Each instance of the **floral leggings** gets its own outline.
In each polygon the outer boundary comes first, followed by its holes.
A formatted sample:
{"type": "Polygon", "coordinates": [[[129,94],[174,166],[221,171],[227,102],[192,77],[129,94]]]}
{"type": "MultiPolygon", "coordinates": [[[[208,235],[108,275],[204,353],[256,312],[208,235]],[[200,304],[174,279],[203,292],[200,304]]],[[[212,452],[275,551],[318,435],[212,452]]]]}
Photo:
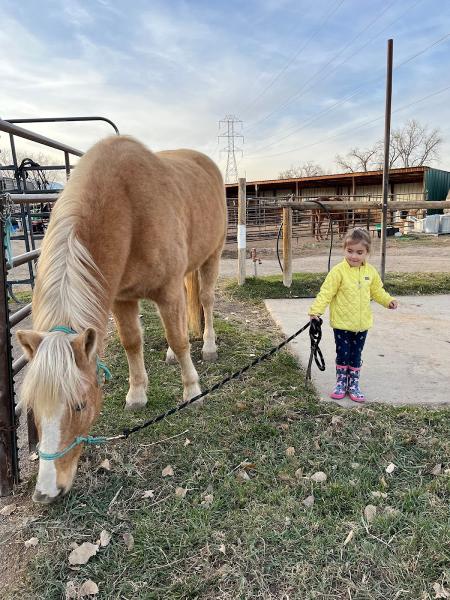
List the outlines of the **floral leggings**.
{"type": "Polygon", "coordinates": [[[334,334],[336,346],[336,365],[349,366],[356,368],[360,368],[362,363],[361,357],[368,331],[354,332],[338,329],[334,329],[334,334]]]}

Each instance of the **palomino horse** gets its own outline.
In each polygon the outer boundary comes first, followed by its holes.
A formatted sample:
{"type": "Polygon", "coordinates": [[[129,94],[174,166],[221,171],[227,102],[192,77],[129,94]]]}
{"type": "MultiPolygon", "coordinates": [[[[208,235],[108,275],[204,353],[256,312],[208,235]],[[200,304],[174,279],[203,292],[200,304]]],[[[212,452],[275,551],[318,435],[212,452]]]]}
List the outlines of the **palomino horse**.
{"type": "MultiPolygon", "coordinates": [[[[322,235],[321,229],[323,221],[327,219],[328,223],[325,239],[328,239],[328,235],[333,225],[333,222],[337,223],[338,229],[339,239],[341,239],[345,233],[348,225],[347,216],[347,211],[344,209],[332,209],[328,212],[320,208],[312,211],[313,235],[317,241],[324,239],[322,235]]],[[[342,197],[320,197],[316,199],[321,202],[326,201],[343,201],[342,197]]]]}
{"type": "Polygon", "coordinates": [[[81,444],[60,456],[77,437],[86,435],[101,409],[102,395],[99,379],[99,356],[103,353],[109,312],[113,313],[129,364],[129,390],[126,397],[126,408],[133,409],[145,406],[148,377],[144,365],[142,335],[139,319],[139,299],[148,298],[157,303],[169,346],[167,360],[179,360],[185,400],[200,393],[199,378],[191,359],[188,333],[187,308],[198,318],[201,303],[204,312],[203,359],[210,360],[217,358],[213,317],[214,290],[226,231],[226,210],[223,181],[217,166],[206,156],[191,150],[164,151],[154,154],[130,137],[118,136],[100,141],[81,158],[53,210],[40,257],[33,301],[33,330],[17,332],[18,338],[30,362],[22,387],[22,404],[33,410],[38,432],[41,456],[34,500],[46,504],[71,488],[81,452],[81,444]],[[59,455],[55,460],[43,460],[42,456],[59,455]]]}

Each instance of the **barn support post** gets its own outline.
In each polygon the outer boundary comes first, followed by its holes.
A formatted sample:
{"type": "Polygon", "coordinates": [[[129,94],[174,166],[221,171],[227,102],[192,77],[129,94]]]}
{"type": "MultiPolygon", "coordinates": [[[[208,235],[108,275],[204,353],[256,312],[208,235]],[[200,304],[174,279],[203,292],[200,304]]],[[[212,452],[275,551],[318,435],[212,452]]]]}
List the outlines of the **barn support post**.
{"type": "Polygon", "coordinates": [[[283,208],[283,282],[284,286],[289,288],[292,283],[292,208],[283,208]]]}
{"type": "Polygon", "coordinates": [[[6,282],[7,272],[4,239],[5,241],[5,223],[3,218],[6,213],[6,201],[0,197],[0,496],[9,495],[12,491],[13,485],[19,481],[18,449],[16,433],[16,423],[14,401],[14,388],[12,368],[12,353],[10,333],[8,299],[6,282]]]}
{"type": "Polygon", "coordinates": [[[238,187],[238,216],[237,235],[238,257],[238,284],[242,286],[245,282],[246,276],[246,221],[247,217],[246,182],[246,178],[239,178],[238,187]]]}

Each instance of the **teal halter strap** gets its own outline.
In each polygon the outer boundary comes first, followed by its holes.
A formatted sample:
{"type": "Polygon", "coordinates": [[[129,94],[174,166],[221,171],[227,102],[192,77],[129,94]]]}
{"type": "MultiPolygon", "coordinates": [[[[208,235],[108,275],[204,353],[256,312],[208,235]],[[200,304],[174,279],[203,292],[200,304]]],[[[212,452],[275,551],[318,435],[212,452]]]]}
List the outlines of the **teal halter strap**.
{"type": "MultiPolygon", "coordinates": [[[[96,358],[96,368],[98,384],[101,385],[102,383],[102,377],[103,375],[106,381],[110,381],[112,377],[111,373],[107,366],[103,363],[97,355],[96,358]]],[[[69,334],[76,334],[77,332],[71,328],[64,326],[56,326],[51,329],[50,332],[56,332],[58,331],[69,334]]]]}
{"type": "MultiPolygon", "coordinates": [[[[83,443],[91,445],[106,443],[110,438],[101,436],[97,437],[93,436],[77,436],[72,443],[59,452],[51,453],[46,453],[41,451],[38,444],[37,450],[39,458],[48,461],[60,458],[77,446],[83,443]]],[[[101,362],[97,354],[96,359],[96,363],[97,381],[100,386],[102,383],[102,376],[104,375],[105,380],[108,381],[112,378],[110,371],[102,361],[101,362]]],[[[58,331],[69,334],[76,334],[77,332],[71,328],[64,326],[56,326],[51,329],[50,332],[56,332],[58,331]]]]}
{"type": "Polygon", "coordinates": [[[93,445],[106,443],[108,440],[108,438],[101,436],[97,437],[91,436],[77,436],[72,443],[62,450],[58,452],[54,453],[45,453],[40,450],[38,445],[37,449],[39,458],[47,461],[54,460],[60,458],[66,454],[74,448],[82,443],[93,445]]]}

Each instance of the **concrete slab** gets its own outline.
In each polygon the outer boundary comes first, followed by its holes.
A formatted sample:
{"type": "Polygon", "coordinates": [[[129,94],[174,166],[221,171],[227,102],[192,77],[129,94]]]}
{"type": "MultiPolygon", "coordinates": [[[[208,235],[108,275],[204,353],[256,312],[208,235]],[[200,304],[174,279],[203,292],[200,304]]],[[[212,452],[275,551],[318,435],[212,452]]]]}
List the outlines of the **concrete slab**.
{"type": "MultiPolygon", "coordinates": [[[[363,365],[361,379],[361,387],[369,402],[378,402],[392,404],[421,404],[425,405],[450,404],[450,295],[406,296],[399,298],[399,309],[387,310],[373,302],[374,326],[369,332],[363,354],[363,365]]],[[[287,299],[283,300],[266,300],[265,303],[273,318],[287,336],[299,329],[308,319],[307,312],[312,299],[287,299]]],[[[330,401],[329,394],[334,384],[335,349],[334,338],[327,314],[324,319],[321,347],[327,365],[326,372],[320,372],[313,363],[312,377],[321,398],[330,401]]],[[[309,357],[309,336],[303,334],[290,344],[290,350],[300,361],[302,365],[306,365],[309,357]]],[[[345,406],[356,406],[347,398],[337,403],[345,406]]]]}

